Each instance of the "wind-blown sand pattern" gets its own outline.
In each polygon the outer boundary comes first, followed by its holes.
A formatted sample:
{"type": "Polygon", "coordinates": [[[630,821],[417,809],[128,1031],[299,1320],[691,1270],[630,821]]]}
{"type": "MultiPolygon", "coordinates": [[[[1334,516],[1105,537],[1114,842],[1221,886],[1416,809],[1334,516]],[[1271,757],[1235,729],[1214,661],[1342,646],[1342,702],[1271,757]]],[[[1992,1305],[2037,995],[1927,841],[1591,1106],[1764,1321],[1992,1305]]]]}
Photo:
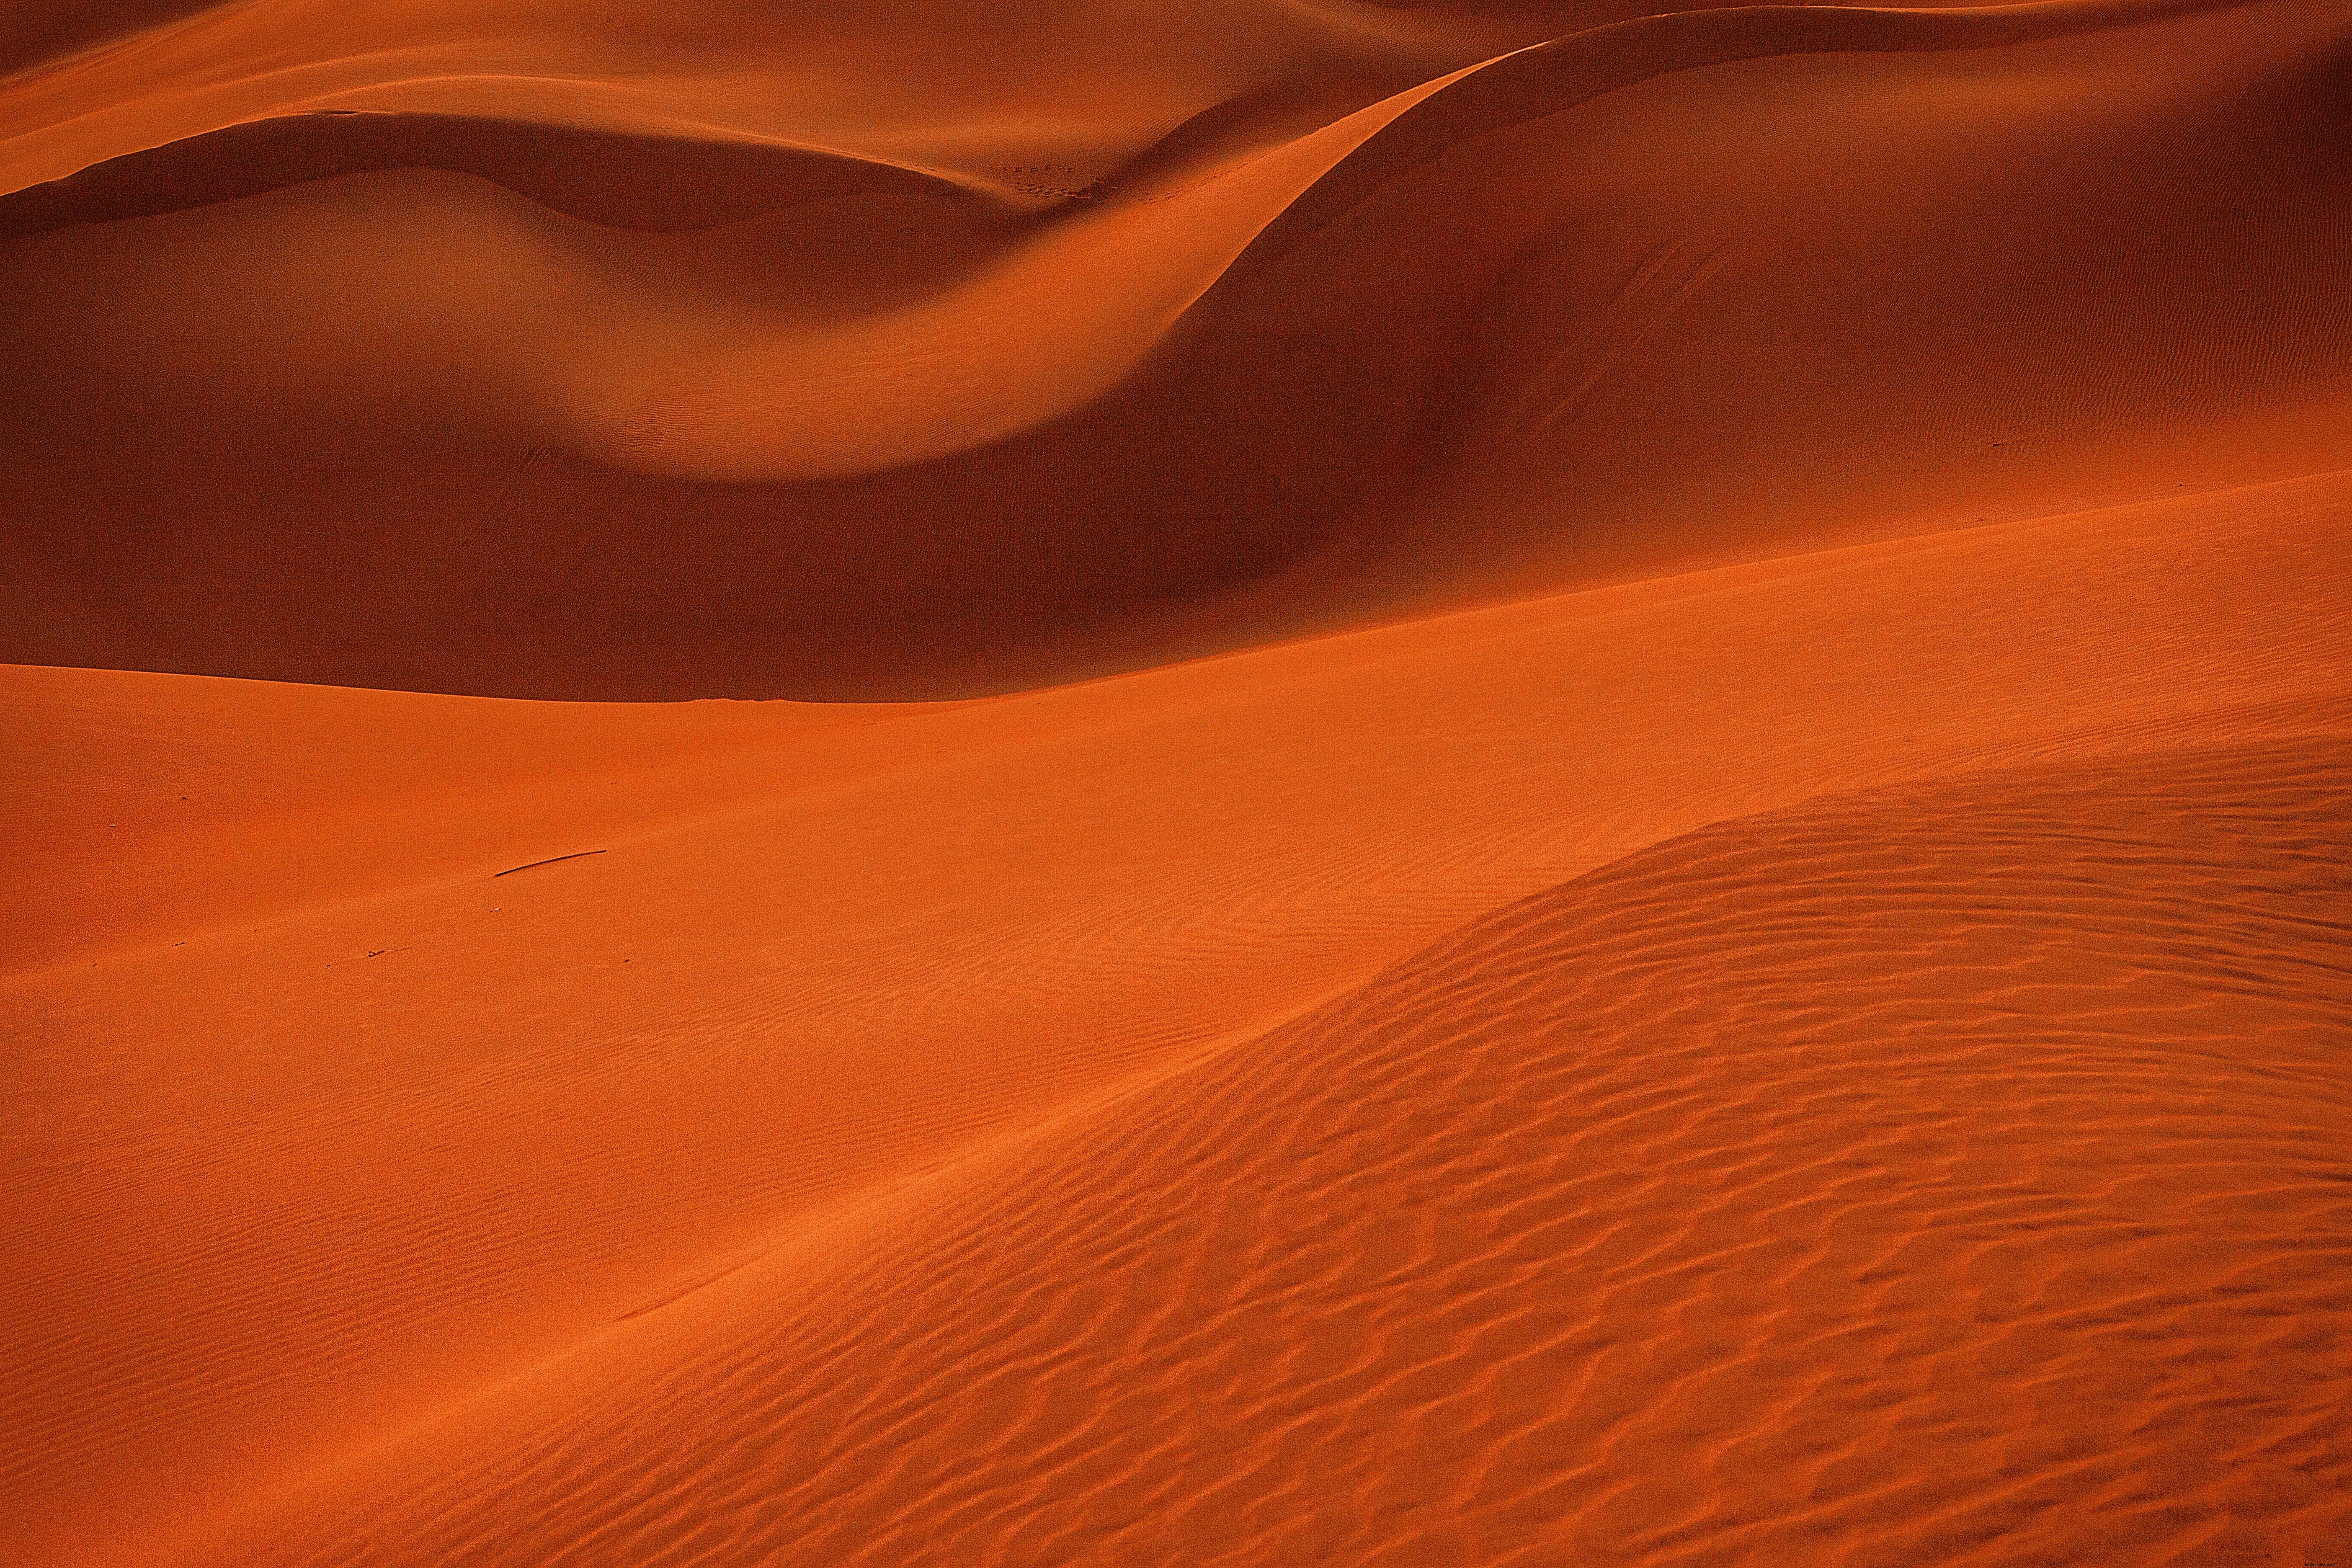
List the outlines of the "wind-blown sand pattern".
{"type": "Polygon", "coordinates": [[[0,1562],[41,1564],[2156,1564],[2352,1568],[2352,18],[2336,0],[2084,0],[1901,8],[1247,0],[1012,6],[160,0],[0,16],[0,1562]]]}

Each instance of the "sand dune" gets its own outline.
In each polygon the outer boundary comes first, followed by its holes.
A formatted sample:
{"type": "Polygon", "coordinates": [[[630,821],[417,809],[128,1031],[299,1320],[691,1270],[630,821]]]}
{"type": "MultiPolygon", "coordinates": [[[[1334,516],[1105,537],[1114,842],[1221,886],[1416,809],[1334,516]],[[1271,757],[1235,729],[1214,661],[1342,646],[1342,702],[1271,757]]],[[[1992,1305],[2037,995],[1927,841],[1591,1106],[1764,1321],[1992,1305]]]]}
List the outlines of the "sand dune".
{"type": "Polygon", "coordinates": [[[68,1565],[825,1563],[2339,1564],[2352,1561],[2352,16],[2335,0],[2063,0],[1992,7],[1255,0],[1012,6],[159,0],[0,17],[0,1562],[68,1565]]]}
{"type": "Polygon", "coordinates": [[[1273,146],[1219,143],[1119,184],[1143,142],[1069,166],[1056,204],[939,163],[922,179],[876,143],[713,142],[703,167],[762,171],[711,195],[676,192],[680,120],[603,129],[530,132],[433,113],[301,117],[147,153],[15,196],[20,226],[197,198],[233,184],[404,156],[420,164],[8,240],[9,509],[27,545],[0,615],[0,650],[17,659],[532,697],[953,696],[1084,675],[1438,605],[1556,589],[1874,533],[2032,514],[2343,467],[2347,257],[2343,16],[2332,4],[2219,7],[2067,4],[2011,13],[1725,10],[1587,30],[1415,86],[1273,146]],[[721,227],[657,235],[694,213],[778,200],[798,180],[810,199],[721,227]]]}
{"type": "Polygon", "coordinates": [[[2352,1014],[2341,897],[2351,732],[1830,800],[1679,837],[1486,918],[1290,1026],[1227,1046],[698,1286],[644,1303],[583,1347],[373,1458],[310,1521],[222,1561],[536,1563],[578,1559],[835,1563],[2161,1561],[2199,1546],[2268,1560],[2343,1519],[2352,1262],[2341,1176],[2352,1117],[2338,1068],[2352,1014]]]}

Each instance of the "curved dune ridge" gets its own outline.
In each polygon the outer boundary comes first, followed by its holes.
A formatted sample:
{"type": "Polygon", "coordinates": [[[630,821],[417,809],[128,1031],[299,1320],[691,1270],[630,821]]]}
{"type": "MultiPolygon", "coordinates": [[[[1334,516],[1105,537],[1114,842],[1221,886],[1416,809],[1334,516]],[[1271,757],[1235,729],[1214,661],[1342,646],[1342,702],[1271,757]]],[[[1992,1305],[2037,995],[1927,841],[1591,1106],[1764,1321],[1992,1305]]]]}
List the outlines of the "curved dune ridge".
{"type": "Polygon", "coordinates": [[[395,111],[330,110],[250,121],[105,162],[62,179],[20,189],[0,201],[0,234],[23,235],[184,210],[352,174],[427,168],[463,173],[506,188],[565,215],[619,228],[669,232],[713,228],[804,203],[863,195],[939,198],[943,182],[890,164],[757,142],[672,137],[602,134],[562,125],[395,111]]]}
{"type": "Polygon", "coordinates": [[[2352,13],[2338,0],[2039,0],[2011,5],[1674,5],[1665,0],[624,1],[60,0],[0,25],[0,1562],[64,1568],[827,1564],[2352,1565],[2352,13]]]}
{"type": "Polygon", "coordinates": [[[930,77],[874,88],[875,27],[819,9],[750,29],[732,55],[700,15],[578,34],[542,16],[499,42],[429,8],[370,23],[375,50],[299,66],[307,6],[235,5],[21,79],[1,205],[9,509],[25,547],[0,611],[0,651],[16,659],[546,698],[952,696],[1086,675],[1401,613],[1895,531],[2019,516],[2341,467],[2352,247],[2346,18],[2324,0],[2220,5],[2085,0],[1982,9],[1739,8],[1654,16],[1546,35],[1529,14],[1235,5],[1230,46],[1200,46],[1207,13],[1130,20],[1128,52],[1070,37],[1062,100],[999,57],[1045,44],[1027,25],[980,21],[930,77]],[[452,75],[461,43],[505,75],[452,75]],[[1098,91],[1134,118],[1080,121],[1098,91]],[[636,60],[625,92],[587,68],[636,60]]]}

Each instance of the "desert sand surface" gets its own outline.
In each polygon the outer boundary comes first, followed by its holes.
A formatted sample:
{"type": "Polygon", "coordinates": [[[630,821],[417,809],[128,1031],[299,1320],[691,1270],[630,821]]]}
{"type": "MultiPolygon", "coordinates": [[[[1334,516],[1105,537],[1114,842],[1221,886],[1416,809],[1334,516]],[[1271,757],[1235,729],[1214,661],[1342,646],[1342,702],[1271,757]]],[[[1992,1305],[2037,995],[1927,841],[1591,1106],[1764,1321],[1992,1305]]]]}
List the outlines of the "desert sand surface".
{"type": "Polygon", "coordinates": [[[2336,0],[2101,0],[1885,8],[1522,0],[554,5],[543,0],[64,0],[0,16],[0,1560],[46,1568],[835,1564],[2352,1565],[2352,12],[2336,0]]]}

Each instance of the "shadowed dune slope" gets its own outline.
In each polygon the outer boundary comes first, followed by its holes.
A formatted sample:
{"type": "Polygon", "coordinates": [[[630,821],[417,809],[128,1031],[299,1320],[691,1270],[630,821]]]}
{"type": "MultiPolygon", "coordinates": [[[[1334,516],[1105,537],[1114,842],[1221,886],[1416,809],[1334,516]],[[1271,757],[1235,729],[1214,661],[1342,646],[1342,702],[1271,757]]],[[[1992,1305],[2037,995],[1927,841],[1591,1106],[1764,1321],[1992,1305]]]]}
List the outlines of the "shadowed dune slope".
{"type": "Polygon", "coordinates": [[[2345,868],[2352,845],[2352,732],[1838,798],[1676,838],[1473,923],[1343,998],[923,1183],[870,1213],[635,1316],[364,1466],[349,1498],[217,1559],[246,1563],[1992,1563],[2271,1560],[2352,1523],[2340,1415],[2352,1393],[2352,1105],[2340,1071],[2352,1014],[2345,868]]]}
{"type": "MultiPolygon", "coordinates": [[[[2063,2],[1993,9],[1740,8],[1649,17],[1582,30],[1480,65],[1467,46],[1530,43],[1525,17],[1283,7],[1244,47],[1152,123],[1071,162],[1015,145],[951,157],[855,123],[701,121],[703,89],[646,85],[623,117],[576,79],[544,78],[535,129],[409,90],[352,100],[387,113],[326,117],[289,89],[260,110],[286,118],[142,153],[13,198],[20,227],[188,199],[370,162],[404,164],[0,241],[1,483],[22,566],[0,592],[0,653],[16,659],[540,697],[951,696],[1069,678],[1426,607],[1769,554],[1808,543],[2021,516],[2342,467],[2352,268],[2352,20],[2323,0],[2214,5],[2063,2]],[[240,171],[222,149],[250,144],[284,166],[240,171]]],[[[959,99],[957,125],[1034,126],[1036,111],[959,99]]],[[[45,136],[97,134],[86,114],[16,136],[27,175],[45,136]]],[[[222,12],[217,49],[274,13],[222,12]]]]}

